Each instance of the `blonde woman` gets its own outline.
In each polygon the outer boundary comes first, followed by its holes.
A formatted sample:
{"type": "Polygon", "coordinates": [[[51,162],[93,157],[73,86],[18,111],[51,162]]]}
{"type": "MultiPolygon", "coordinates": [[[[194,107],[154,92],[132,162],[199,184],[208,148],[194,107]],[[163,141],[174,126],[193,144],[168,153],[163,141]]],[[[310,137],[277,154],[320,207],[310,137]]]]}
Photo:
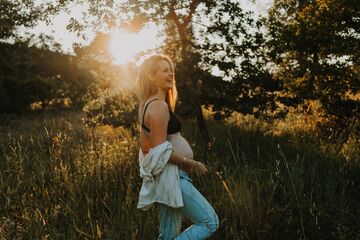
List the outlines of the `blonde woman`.
{"type": "MultiPolygon", "coordinates": [[[[168,187],[174,191],[179,187],[179,192],[181,192],[179,204],[172,205],[167,203],[168,196],[154,196],[151,201],[155,202],[158,209],[160,226],[159,229],[159,239],[175,239],[179,240],[188,239],[205,239],[212,235],[218,227],[219,223],[218,217],[210,204],[193,185],[188,173],[193,172],[199,175],[205,174],[208,170],[204,164],[194,160],[193,152],[190,146],[180,133],[181,127],[181,122],[174,113],[177,96],[174,73],[174,69],[172,61],[166,55],[153,55],[145,60],[141,66],[136,82],[136,89],[139,102],[139,120],[141,124],[140,139],[140,149],[139,154],[147,157],[156,149],[164,152],[155,155],[160,159],[162,163],[166,162],[166,166],[176,166],[176,172],[177,174],[172,183],[165,179],[164,188],[168,187]],[[180,233],[182,215],[194,223],[193,225],[180,233]],[[161,145],[165,147],[161,149],[161,145]],[[164,143],[169,143],[165,146],[164,143]],[[169,153],[166,155],[165,151],[169,153]]],[[[164,190],[159,191],[146,189],[145,194],[152,192],[158,195],[166,194],[164,190]]],[[[151,161],[155,159],[146,158],[142,161],[151,161]]],[[[141,172],[145,175],[144,171],[141,167],[141,172]]],[[[175,195],[170,192],[169,196],[175,195]]],[[[153,181],[158,184],[160,182],[153,181]]]]}

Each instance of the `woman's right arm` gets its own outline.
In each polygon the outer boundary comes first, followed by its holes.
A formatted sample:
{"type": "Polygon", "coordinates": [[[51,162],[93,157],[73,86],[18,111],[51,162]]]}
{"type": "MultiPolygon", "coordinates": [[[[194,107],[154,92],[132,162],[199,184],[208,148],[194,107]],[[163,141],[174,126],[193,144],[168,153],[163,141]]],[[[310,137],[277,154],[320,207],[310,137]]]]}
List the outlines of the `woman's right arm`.
{"type": "MultiPolygon", "coordinates": [[[[150,144],[152,148],[166,141],[168,123],[169,111],[166,103],[162,101],[155,101],[149,106],[148,111],[149,116],[150,138],[150,144]]],[[[181,168],[186,168],[191,169],[197,174],[203,174],[208,171],[204,164],[200,162],[185,157],[172,152],[171,157],[170,155],[169,163],[176,165],[181,168]]]]}
{"type": "Polygon", "coordinates": [[[186,171],[186,169],[189,169],[199,175],[207,173],[208,171],[205,165],[202,163],[186,157],[185,156],[181,156],[173,152],[172,153],[170,157],[169,162],[169,163],[173,164],[178,165],[178,167],[186,171]]]}

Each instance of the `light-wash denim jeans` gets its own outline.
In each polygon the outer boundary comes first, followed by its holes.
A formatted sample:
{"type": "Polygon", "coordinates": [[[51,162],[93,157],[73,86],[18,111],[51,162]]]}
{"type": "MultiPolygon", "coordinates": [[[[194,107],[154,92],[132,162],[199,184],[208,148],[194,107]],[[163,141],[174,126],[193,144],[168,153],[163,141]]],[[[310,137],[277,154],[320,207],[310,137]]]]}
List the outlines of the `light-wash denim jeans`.
{"type": "Polygon", "coordinates": [[[192,181],[188,176],[186,172],[179,170],[180,180],[180,184],[184,205],[182,208],[172,208],[163,204],[157,204],[159,215],[160,228],[158,240],[198,240],[205,239],[212,235],[215,232],[219,225],[219,220],[217,215],[212,207],[209,203],[195,187],[193,186],[192,181]],[[194,223],[192,225],[181,233],[180,233],[182,216],[184,216],[194,223]]]}

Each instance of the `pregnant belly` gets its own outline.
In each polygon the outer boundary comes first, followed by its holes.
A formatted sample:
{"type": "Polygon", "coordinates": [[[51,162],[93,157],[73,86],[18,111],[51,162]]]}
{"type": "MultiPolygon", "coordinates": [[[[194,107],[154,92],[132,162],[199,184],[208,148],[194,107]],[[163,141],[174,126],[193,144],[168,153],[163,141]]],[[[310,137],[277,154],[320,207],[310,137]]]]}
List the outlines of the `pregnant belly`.
{"type": "Polygon", "coordinates": [[[168,139],[170,143],[171,142],[174,147],[174,152],[178,154],[186,157],[192,159],[194,158],[192,149],[191,148],[189,144],[186,140],[186,139],[181,136],[180,132],[174,134],[168,135],[168,139]]]}

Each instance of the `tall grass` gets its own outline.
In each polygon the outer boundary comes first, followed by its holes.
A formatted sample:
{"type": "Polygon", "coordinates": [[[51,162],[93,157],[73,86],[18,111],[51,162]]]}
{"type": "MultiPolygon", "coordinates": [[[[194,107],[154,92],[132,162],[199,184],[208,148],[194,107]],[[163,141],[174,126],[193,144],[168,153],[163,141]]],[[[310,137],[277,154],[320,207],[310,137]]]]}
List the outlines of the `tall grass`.
{"type": "MultiPolygon", "coordinates": [[[[137,164],[138,139],[125,129],[107,127],[87,128],[83,127],[80,113],[64,113],[36,116],[2,116],[0,130],[0,239],[156,239],[158,222],[155,208],[145,213],[136,209],[138,194],[141,183],[137,164]]],[[[356,135],[348,144],[336,149],[315,137],[315,133],[310,131],[284,131],[284,125],[271,126],[247,119],[234,119],[224,124],[208,119],[208,123],[212,142],[211,150],[204,150],[194,121],[187,121],[183,128],[183,134],[192,145],[197,160],[206,161],[211,173],[205,176],[192,176],[195,185],[213,205],[220,218],[220,227],[212,239],[360,239],[360,190],[358,186],[360,173],[356,135]]],[[[184,221],[184,228],[191,223],[184,221]]]]}

